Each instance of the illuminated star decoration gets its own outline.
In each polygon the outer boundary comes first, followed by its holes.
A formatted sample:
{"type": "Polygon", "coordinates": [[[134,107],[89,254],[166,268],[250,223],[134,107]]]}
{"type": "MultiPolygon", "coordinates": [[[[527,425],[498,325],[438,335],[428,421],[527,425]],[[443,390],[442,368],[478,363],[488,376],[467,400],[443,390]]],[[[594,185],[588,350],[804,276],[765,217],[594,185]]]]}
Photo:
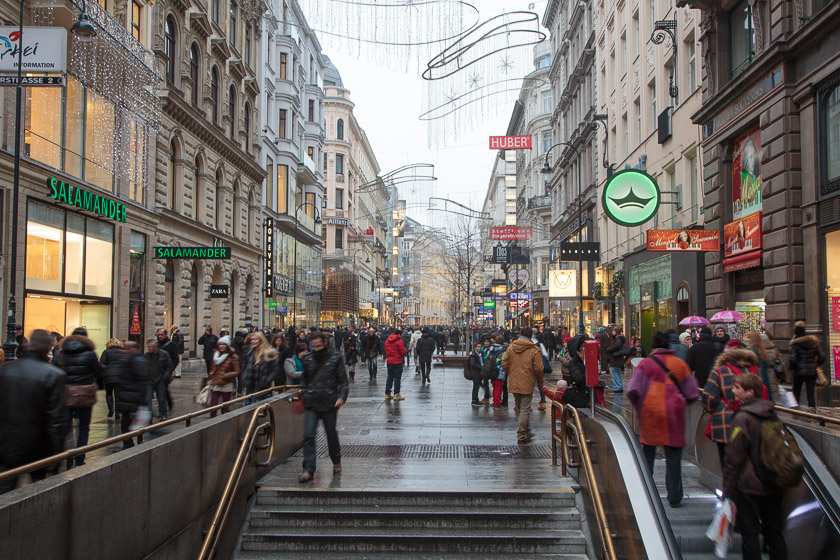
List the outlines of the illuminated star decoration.
{"type": "Polygon", "coordinates": [[[447,94],[446,93],[445,97],[449,103],[450,103],[454,102],[457,98],[458,96],[454,89],[449,91],[451,92],[447,94]]]}
{"type": "Polygon", "coordinates": [[[513,64],[511,60],[508,56],[505,56],[502,60],[499,66],[501,70],[505,72],[505,73],[509,73],[512,68],[513,64]]]}
{"type": "Polygon", "coordinates": [[[469,83],[471,88],[474,89],[478,88],[481,82],[481,77],[475,73],[474,73],[469,76],[469,83]]]}

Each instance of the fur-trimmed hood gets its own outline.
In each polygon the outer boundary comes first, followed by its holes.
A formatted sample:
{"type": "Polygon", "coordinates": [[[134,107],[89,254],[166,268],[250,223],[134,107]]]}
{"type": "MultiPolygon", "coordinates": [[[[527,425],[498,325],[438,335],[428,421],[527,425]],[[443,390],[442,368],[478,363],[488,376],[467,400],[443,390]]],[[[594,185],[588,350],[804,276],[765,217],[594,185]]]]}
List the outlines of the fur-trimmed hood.
{"type": "Polygon", "coordinates": [[[796,337],[791,340],[791,345],[799,345],[807,347],[818,348],[820,344],[819,338],[814,335],[805,335],[800,337],[796,337]]]}
{"type": "Polygon", "coordinates": [[[62,352],[67,353],[80,353],[86,351],[95,351],[95,343],[87,337],[80,335],[72,335],[65,337],[62,341],[62,352]]]}
{"type": "Polygon", "coordinates": [[[716,370],[727,363],[733,363],[743,369],[753,367],[757,367],[758,363],[758,359],[755,353],[748,349],[736,348],[729,348],[718,356],[713,367],[716,370]]]}

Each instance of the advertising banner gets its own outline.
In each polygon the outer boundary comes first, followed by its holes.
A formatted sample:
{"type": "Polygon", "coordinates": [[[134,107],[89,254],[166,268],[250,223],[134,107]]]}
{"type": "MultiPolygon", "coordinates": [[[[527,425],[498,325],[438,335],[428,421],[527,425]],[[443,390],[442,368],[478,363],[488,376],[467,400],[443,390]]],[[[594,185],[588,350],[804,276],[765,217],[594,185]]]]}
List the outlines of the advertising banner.
{"type": "Polygon", "coordinates": [[[760,170],[762,151],[760,132],[756,129],[741,138],[735,143],[732,164],[732,205],[734,218],[742,218],[762,210],[762,180],[760,170]]]}
{"type": "Polygon", "coordinates": [[[724,225],[724,257],[727,258],[736,256],[761,249],[762,243],[761,218],[761,213],[758,212],[724,225]]]}
{"type": "Polygon", "coordinates": [[[494,226],[490,228],[490,240],[507,241],[517,241],[530,239],[532,231],[532,227],[506,226],[494,226]]]}
{"type": "Polygon", "coordinates": [[[67,30],[62,27],[24,27],[22,38],[19,32],[18,26],[0,26],[0,73],[17,73],[17,67],[19,50],[22,49],[22,69],[24,73],[35,73],[39,74],[56,73],[62,73],[66,72],[67,54],[67,30]]]}
{"type": "Polygon", "coordinates": [[[831,296],[831,304],[832,326],[831,328],[832,332],[840,333],[840,296],[831,296]]]}
{"type": "Polygon", "coordinates": [[[532,147],[532,137],[529,135],[525,136],[489,136],[489,148],[492,150],[530,150],[532,147]]]}
{"type": "Polygon", "coordinates": [[[720,251],[720,232],[716,230],[685,230],[663,229],[651,229],[646,231],[646,250],[655,252],[674,251],[720,251]]]}
{"type": "Polygon", "coordinates": [[[561,270],[549,270],[549,298],[566,297],[577,297],[577,271],[573,269],[563,269],[561,270]]]}
{"type": "Polygon", "coordinates": [[[836,380],[840,381],[840,346],[832,346],[832,352],[834,369],[835,379],[836,380]]]}

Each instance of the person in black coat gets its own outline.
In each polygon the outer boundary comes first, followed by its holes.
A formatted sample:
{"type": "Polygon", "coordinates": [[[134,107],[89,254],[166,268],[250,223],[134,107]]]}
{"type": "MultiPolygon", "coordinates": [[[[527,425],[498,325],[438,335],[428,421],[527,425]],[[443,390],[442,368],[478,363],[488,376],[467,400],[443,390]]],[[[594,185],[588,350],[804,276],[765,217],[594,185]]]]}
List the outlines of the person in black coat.
{"type": "Polygon", "coordinates": [[[123,342],[117,338],[112,338],[107,342],[105,350],[100,357],[100,363],[103,369],[103,382],[106,394],[106,401],[108,408],[108,418],[114,418],[116,413],[114,406],[115,394],[121,374],[120,369],[124,366],[122,357],[123,351],[123,342]]]}
{"type": "Polygon", "coordinates": [[[568,386],[563,397],[563,402],[571,405],[577,408],[585,408],[590,406],[590,390],[586,383],[586,371],[583,359],[583,349],[584,343],[588,338],[584,335],[578,335],[569,341],[568,346],[569,355],[571,359],[568,366],[568,372],[565,376],[568,386]]]}
{"type": "Polygon", "coordinates": [[[686,363],[692,371],[697,381],[698,387],[705,387],[707,381],[710,373],[718,357],[723,351],[722,346],[716,341],[713,338],[711,330],[707,327],[702,327],[700,331],[700,340],[692,345],[688,350],[686,363]]]}
{"type": "Polygon", "coordinates": [[[143,356],[150,389],[147,392],[147,400],[151,409],[151,394],[154,393],[158,402],[158,415],[161,420],[167,419],[169,410],[168,386],[173,369],[169,353],[160,349],[158,341],[154,339],[150,339],[147,343],[147,351],[143,356]]]}
{"type": "Polygon", "coordinates": [[[422,378],[422,383],[430,382],[431,361],[437,344],[436,340],[431,335],[427,329],[424,329],[420,338],[417,342],[415,348],[422,378]]]}
{"type": "MultiPolygon", "coordinates": [[[[73,335],[63,338],[61,351],[55,364],[67,373],[65,404],[68,412],[66,429],[68,433],[72,432],[73,419],[77,419],[77,434],[76,447],[82,447],[88,444],[92,408],[96,401],[97,389],[103,386],[102,377],[102,367],[95,351],[95,345],[87,336],[87,330],[80,327],[73,331],[73,335]]],[[[68,461],[68,468],[84,465],[85,457],[83,453],[68,461]]]]}
{"type": "MultiPolygon", "coordinates": [[[[116,397],[115,407],[120,416],[121,434],[129,432],[132,419],[139,407],[150,407],[149,399],[150,385],[147,369],[144,358],[140,353],[137,342],[129,341],[124,344],[124,350],[121,357],[123,366],[120,370],[120,374],[116,397]]],[[[123,448],[133,447],[133,438],[123,441],[123,448]]]]}
{"type": "MultiPolygon", "coordinates": [[[[8,362],[0,368],[0,472],[42,459],[61,452],[63,448],[66,427],[64,403],[66,375],[61,369],[49,364],[47,357],[53,343],[48,331],[39,329],[32,332],[28,348],[20,359],[8,362]]],[[[0,481],[0,494],[13,490],[17,484],[17,476],[0,481]]],[[[33,481],[41,480],[47,475],[46,468],[29,473],[33,481]]]]}
{"type": "Polygon", "coordinates": [[[370,379],[372,381],[376,379],[377,371],[377,356],[382,353],[382,345],[379,337],[373,327],[371,327],[362,341],[362,350],[364,358],[367,362],[370,379]]]}
{"type": "Polygon", "coordinates": [[[794,327],[794,337],[791,341],[789,368],[793,376],[793,394],[801,405],[801,388],[805,385],[808,406],[815,409],[816,405],[815,392],[815,387],[818,375],[816,370],[823,365],[825,357],[820,347],[820,341],[818,337],[807,334],[805,322],[797,321],[794,327]]]}
{"type": "Polygon", "coordinates": [[[214,354],[219,337],[214,334],[211,327],[207,325],[203,334],[198,340],[198,344],[203,346],[202,354],[206,367],[206,371],[208,376],[212,366],[213,353],[214,354]]]}
{"type": "Polygon", "coordinates": [[[623,336],[621,328],[616,327],[609,339],[609,346],[606,347],[605,354],[607,362],[606,364],[610,372],[613,392],[619,393],[623,392],[624,385],[623,378],[624,365],[627,358],[628,347],[626,338],[623,336]]]}

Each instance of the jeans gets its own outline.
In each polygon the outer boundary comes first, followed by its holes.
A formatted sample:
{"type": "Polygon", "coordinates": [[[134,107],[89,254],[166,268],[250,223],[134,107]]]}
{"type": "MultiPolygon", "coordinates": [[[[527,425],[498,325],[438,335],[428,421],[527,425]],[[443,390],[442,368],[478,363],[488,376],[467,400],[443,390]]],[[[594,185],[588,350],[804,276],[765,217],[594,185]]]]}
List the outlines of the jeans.
{"type": "Polygon", "coordinates": [[[334,465],[341,465],[341,455],[340,444],[336,428],[337,422],[337,409],[333,408],[327,411],[319,411],[307,408],[304,417],[304,450],[303,470],[313,474],[316,469],[316,441],[317,429],[319,420],[323,421],[330,457],[334,465]]]}
{"type": "Polygon", "coordinates": [[[484,400],[489,400],[491,395],[489,384],[489,380],[477,376],[473,379],[472,398],[472,403],[478,403],[479,401],[478,396],[479,388],[483,388],[484,400]]]}
{"type": "Polygon", "coordinates": [[[168,383],[162,376],[161,379],[153,385],[153,391],[156,397],[158,404],[158,418],[166,418],[168,414],[168,383]]]}
{"type": "Polygon", "coordinates": [[[514,394],[514,400],[515,404],[514,408],[517,418],[517,436],[520,441],[531,436],[529,425],[530,409],[533,397],[532,394],[514,394]]]}
{"type": "Polygon", "coordinates": [[[397,365],[387,365],[387,376],[385,392],[386,395],[390,395],[393,386],[394,394],[400,394],[401,382],[403,367],[402,363],[397,365]]]}
{"type": "Polygon", "coordinates": [[[793,393],[799,403],[801,404],[800,396],[803,384],[805,385],[808,404],[812,408],[816,406],[815,401],[815,387],[817,379],[817,376],[807,377],[803,377],[794,375],[793,384],[793,393]]]}
{"type": "MultiPolygon", "coordinates": [[[[67,433],[72,435],[73,423],[74,418],[78,419],[77,430],[77,434],[76,447],[82,447],[88,444],[92,407],[81,407],[77,408],[67,408],[67,433]]],[[[77,466],[83,465],[85,461],[85,454],[76,456],[72,459],[68,460],[68,468],[71,461],[77,466]]]]}
{"type": "Polygon", "coordinates": [[[615,366],[609,366],[610,371],[612,380],[612,384],[611,388],[615,391],[623,391],[623,378],[622,376],[623,372],[621,367],[615,366]]]}
{"type": "Polygon", "coordinates": [[[739,492],[735,497],[735,502],[737,510],[736,523],[736,528],[742,535],[742,559],[747,560],[761,560],[762,552],[759,535],[764,534],[764,543],[769,549],[770,560],[780,560],[787,559],[786,543],[783,537],[782,500],[780,494],[763,496],[743,494],[739,492]]]}
{"type": "Polygon", "coordinates": [[[367,365],[369,373],[371,379],[375,379],[377,372],[377,363],[376,356],[372,356],[367,358],[367,365]]]}
{"type": "MultiPolygon", "coordinates": [[[[666,486],[668,501],[673,506],[679,505],[683,498],[683,488],[681,472],[681,460],[682,448],[675,447],[663,446],[666,462],[666,486]]],[[[657,446],[643,445],[643,452],[648,466],[649,472],[653,475],[656,452],[657,446]]]]}
{"type": "Polygon", "coordinates": [[[420,371],[422,378],[426,380],[430,379],[431,363],[431,355],[427,358],[422,356],[419,360],[419,365],[420,371]]]}

